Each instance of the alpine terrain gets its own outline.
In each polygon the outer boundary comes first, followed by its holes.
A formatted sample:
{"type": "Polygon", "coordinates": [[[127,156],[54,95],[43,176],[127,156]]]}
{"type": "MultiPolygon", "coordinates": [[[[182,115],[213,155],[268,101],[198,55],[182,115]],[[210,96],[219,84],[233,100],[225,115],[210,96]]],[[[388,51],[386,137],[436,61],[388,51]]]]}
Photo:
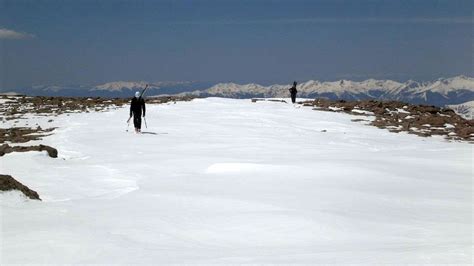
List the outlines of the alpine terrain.
{"type": "MultiPolygon", "coordinates": [[[[472,260],[472,144],[465,141],[449,141],[440,136],[422,137],[402,132],[396,133],[366,125],[373,118],[369,115],[361,122],[351,122],[360,115],[322,111],[278,101],[212,98],[183,101],[172,99],[160,104],[147,103],[147,127],[142,128],[143,134],[135,134],[126,123],[129,113],[128,104],[104,107],[109,102],[85,98],[76,111],[56,105],[38,114],[39,101],[31,97],[31,103],[2,113],[2,139],[0,163],[1,185],[17,189],[0,192],[1,228],[0,264],[164,264],[168,263],[233,264],[251,263],[398,264],[470,264],[472,260]]],[[[1,98],[2,106],[14,105],[21,97],[1,98]]]]}

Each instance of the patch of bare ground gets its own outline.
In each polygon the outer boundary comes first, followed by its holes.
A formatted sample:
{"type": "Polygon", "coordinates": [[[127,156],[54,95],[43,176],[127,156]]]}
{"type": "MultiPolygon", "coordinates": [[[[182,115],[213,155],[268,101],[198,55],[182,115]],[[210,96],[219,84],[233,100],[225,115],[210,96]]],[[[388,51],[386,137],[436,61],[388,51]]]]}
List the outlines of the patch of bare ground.
{"type": "Polygon", "coordinates": [[[35,128],[22,127],[0,128],[0,144],[8,141],[12,143],[25,143],[32,140],[41,140],[42,137],[49,136],[55,128],[51,128],[43,129],[39,126],[35,128]]]}
{"type": "MultiPolygon", "coordinates": [[[[33,97],[22,96],[18,97],[14,96],[5,96],[5,95],[0,98],[6,100],[0,107],[0,113],[6,120],[16,119],[20,118],[26,114],[31,114],[53,116],[66,113],[85,112],[97,112],[124,106],[130,104],[130,99],[122,98],[102,98],[98,97],[94,98],[72,97],[45,97],[41,96],[33,97]]],[[[196,97],[190,96],[160,96],[147,98],[146,103],[149,104],[156,104],[181,101],[190,101],[196,97]]]]}

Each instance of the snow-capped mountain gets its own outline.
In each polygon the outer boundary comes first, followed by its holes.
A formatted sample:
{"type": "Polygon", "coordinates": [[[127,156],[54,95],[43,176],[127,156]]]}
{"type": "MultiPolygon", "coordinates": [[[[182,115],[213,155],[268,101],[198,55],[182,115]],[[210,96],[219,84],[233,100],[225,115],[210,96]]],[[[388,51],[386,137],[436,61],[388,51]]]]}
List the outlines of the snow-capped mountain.
{"type": "Polygon", "coordinates": [[[148,83],[148,88],[147,95],[168,94],[175,94],[183,92],[209,88],[213,84],[209,83],[184,81],[162,81],[158,82],[136,81],[117,81],[96,85],[71,85],[67,86],[51,85],[38,85],[30,87],[15,89],[0,89],[0,91],[14,91],[21,94],[36,96],[65,96],[69,97],[73,96],[80,97],[132,97],[135,91],[143,90],[148,83]]]}
{"type": "Polygon", "coordinates": [[[95,86],[95,87],[91,89],[92,91],[97,90],[108,91],[112,91],[135,90],[139,90],[145,88],[147,84],[149,89],[159,89],[165,87],[181,85],[188,85],[193,82],[166,82],[168,81],[162,82],[154,82],[152,83],[144,81],[133,82],[129,81],[117,81],[115,82],[111,82],[95,86]]]}
{"type": "Polygon", "coordinates": [[[458,114],[464,118],[467,119],[474,119],[474,101],[470,101],[468,102],[467,102],[455,105],[448,105],[448,107],[452,109],[458,114]]]}
{"type": "MultiPolygon", "coordinates": [[[[403,83],[391,80],[379,80],[371,79],[360,81],[343,80],[322,82],[315,80],[311,80],[298,84],[298,97],[313,98],[328,98],[332,100],[360,100],[364,99],[387,100],[397,100],[417,104],[425,104],[443,106],[450,104],[458,104],[474,100],[474,78],[463,76],[457,76],[450,78],[441,78],[431,82],[420,82],[409,80],[403,83]]],[[[290,85],[277,85],[264,86],[253,83],[249,84],[223,83],[216,84],[207,82],[188,82],[184,81],[170,82],[122,81],[118,81],[97,85],[59,86],[35,86],[17,90],[7,89],[3,91],[12,91],[28,95],[61,96],[113,97],[131,97],[134,91],[141,90],[148,84],[149,88],[147,95],[190,95],[201,97],[250,98],[255,97],[289,97],[288,89],[290,85]]]]}
{"type": "MultiPolygon", "coordinates": [[[[371,99],[384,100],[398,100],[413,103],[438,105],[443,106],[447,104],[456,104],[472,100],[474,100],[474,79],[466,76],[458,76],[453,78],[439,79],[433,82],[426,82],[422,83],[411,80],[403,83],[390,80],[380,80],[370,79],[363,81],[357,81],[343,80],[327,82],[323,82],[312,80],[298,84],[297,88],[299,92],[298,96],[308,98],[324,97],[334,100],[338,99],[351,100],[371,99]]],[[[263,86],[256,84],[249,84],[241,85],[233,83],[220,83],[208,89],[182,93],[204,97],[213,96],[233,98],[264,97],[288,97],[288,91],[289,85],[279,85],[263,86]]]]}
{"type": "MultiPolygon", "coordinates": [[[[95,86],[92,90],[97,90],[114,91],[131,90],[144,88],[146,86],[147,82],[142,81],[136,82],[119,81],[115,82],[111,82],[95,86]]],[[[155,88],[159,88],[159,86],[153,86],[155,88]]],[[[152,88],[152,85],[150,83],[150,88],[152,88]]]]}

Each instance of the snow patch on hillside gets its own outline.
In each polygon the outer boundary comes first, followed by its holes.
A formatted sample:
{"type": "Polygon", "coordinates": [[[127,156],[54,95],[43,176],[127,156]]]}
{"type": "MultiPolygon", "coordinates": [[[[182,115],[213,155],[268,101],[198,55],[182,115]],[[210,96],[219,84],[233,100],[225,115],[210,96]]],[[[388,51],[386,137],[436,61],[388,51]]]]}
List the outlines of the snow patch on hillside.
{"type": "Polygon", "coordinates": [[[464,118],[470,120],[474,119],[474,101],[470,101],[468,102],[456,105],[448,105],[448,107],[452,109],[458,114],[464,118]]]}

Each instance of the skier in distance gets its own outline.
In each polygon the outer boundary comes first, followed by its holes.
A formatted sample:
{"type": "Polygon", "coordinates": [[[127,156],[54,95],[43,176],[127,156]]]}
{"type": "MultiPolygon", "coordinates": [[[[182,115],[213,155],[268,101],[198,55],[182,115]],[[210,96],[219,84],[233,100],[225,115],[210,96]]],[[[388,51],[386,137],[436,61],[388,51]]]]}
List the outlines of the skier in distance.
{"type": "Polygon", "coordinates": [[[296,88],[297,82],[295,81],[294,80],[293,85],[289,90],[291,97],[292,103],[295,103],[296,99],[297,90],[296,88]]]}

